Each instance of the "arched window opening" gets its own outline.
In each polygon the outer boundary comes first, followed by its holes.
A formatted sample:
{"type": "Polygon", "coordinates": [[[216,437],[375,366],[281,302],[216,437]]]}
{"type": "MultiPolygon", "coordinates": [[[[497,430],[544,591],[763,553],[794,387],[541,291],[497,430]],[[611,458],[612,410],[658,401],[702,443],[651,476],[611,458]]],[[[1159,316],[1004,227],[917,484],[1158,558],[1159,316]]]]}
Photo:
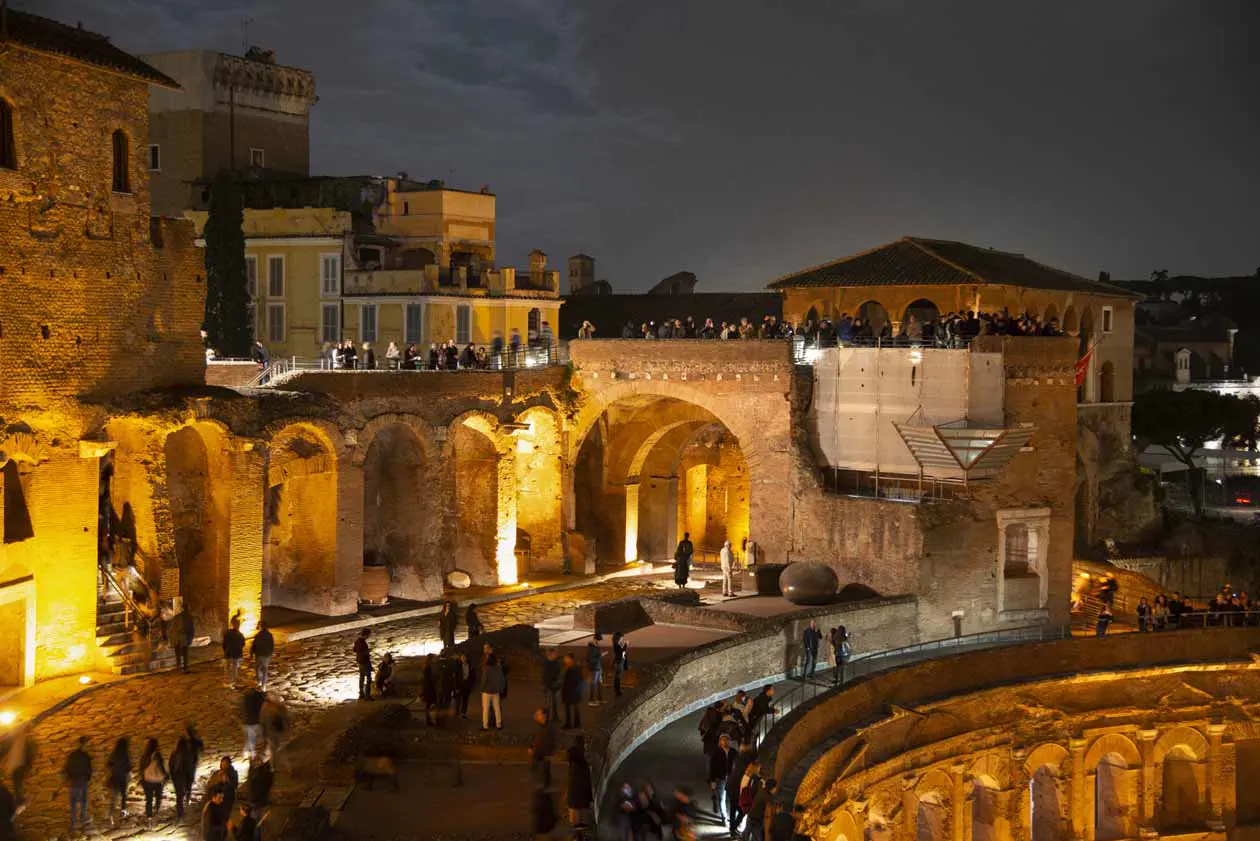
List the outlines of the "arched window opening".
{"type": "Polygon", "coordinates": [[[1029,786],[1029,795],[1031,834],[1031,841],[1063,841],[1063,816],[1057,777],[1050,766],[1042,766],[1032,776],[1029,786]]]}
{"type": "Polygon", "coordinates": [[[13,113],[12,107],[8,101],[0,97],[0,168],[17,169],[16,149],[14,136],[13,113]]]}
{"type": "Polygon", "coordinates": [[[939,794],[932,792],[920,798],[916,818],[916,841],[947,841],[951,836],[948,805],[939,794]]]}
{"type": "Polygon", "coordinates": [[[129,142],[125,133],[121,130],[115,130],[112,137],[113,166],[112,171],[112,188],[114,192],[127,193],[131,192],[129,174],[129,142]]]}
{"type": "Polygon", "coordinates": [[[1128,830],[1129,812],[1137,794],[1133,776],[1136,772],[1130,771],[1124,758],[1114,752],[1102,757],[1095,770],[1095,841],[1111,841],[1131,836],[1128,830]]]}
{"type": "Polygon", "coordinates": [[[1171,749],[1164,760],[1162,769],[1161,830],[1188,830],[1205,827],[1206,817],[1204,811],[1202,794],[1206,780],[1204,764],[1197,761],[1193,753],[1182,744],[1171,749]]]}
{"type": "Polygon", "coordinates": [[[990,778],[978,777],[974,782],[972,792],[972,841],[998,841],[997,823],[999,812],[996,784],[990,778]]]}

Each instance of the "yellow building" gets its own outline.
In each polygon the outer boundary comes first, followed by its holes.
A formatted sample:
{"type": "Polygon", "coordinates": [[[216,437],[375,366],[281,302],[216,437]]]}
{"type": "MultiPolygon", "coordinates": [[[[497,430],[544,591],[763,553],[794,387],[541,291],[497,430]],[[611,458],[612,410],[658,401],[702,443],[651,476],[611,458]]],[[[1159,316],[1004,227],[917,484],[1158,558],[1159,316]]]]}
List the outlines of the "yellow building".
{"type": "MultiPolygon", "coordinates": [[[[546,254],[533,251],[528,272],[495,265],[495,195],[448,189],[440,182],[419,183],[397,178],[316,179],[247,185],[244,229],[256,334],[274,357],[320,357],[327,343],[345,339],[377,345],[380,357],[391,340],[401,348],[413,343],[422,349],[451,340],[461,344],[492,345],[497,337],[508,345],[516,332],[522,345],[559,322],[559,273],[546,270],[546,254]]],[[[190,211],[199,233],[204,229],[206,211],[190,211]]]]}

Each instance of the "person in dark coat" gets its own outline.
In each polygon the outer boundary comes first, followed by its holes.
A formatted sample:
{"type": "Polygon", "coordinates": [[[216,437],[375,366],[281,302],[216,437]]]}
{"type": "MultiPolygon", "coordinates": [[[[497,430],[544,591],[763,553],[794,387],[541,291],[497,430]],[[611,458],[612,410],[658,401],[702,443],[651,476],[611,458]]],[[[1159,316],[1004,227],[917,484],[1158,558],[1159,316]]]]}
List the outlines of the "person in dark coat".
{"type": "Polygon", "coordinates": [[[224,632],[222,643],[225,667],[225,683],[229,684],[232,688],[236,688],[240,664],[245,652],[246,640],[240,630],[240,619],[233,616],[229,628],[224,632]]]}
{"type": "Polygon", "coordinates": [[[236,798],[239,782],[239,776],[228,755],[221,758],[219,769],[207,780],[207,791],[212,800],[215,793],[222,793],[224,803],[223,819],[225,823],[231,814],[236,798]]]}
{"type": "Polygon", "coordinates": [[[372,669],[370,649],[368,641],[371,632],[371,628],[363,628],[354,643],[353,647],[359,674],[359,699],[371,700],[372,676],[372,669]]]}
{"type": "Polygon", "coordinates": [[[258,687],[262,692],[266,692],[269,676],[270,663],[275,651],[275,644],[274,637],[264,621],[260,621],[257,633],[252,641],[251,652],[255,662],[255,674],[258,687]]]}
{"type": "Polygon", "coordinates": [[[107,787],[110,794],[109,816],[112,824],[114,820],[114,806],[117,799],[122,818],[127,817],[127,793],[130,780],[130,775],[133,769],[129,751],[129,741],[127,737],[122,737],[116,743],[107,760],[107,787]]]}
{"type": "Polygon", "coordinates": [[[753,701],[748,723],[750,736],[755,739],[758,726],[765,717],[776,712],[773,702],[775,691],[773,685],[765,685],[761,692],[753,701]]]}
{"type": "Polygon", "coordinates": [[[729,817],[726,813],[726,802],[725,789],[727,781],[736,757],[736,751],[730,745],[729,737],[724,734],[720,738],[717,746],[708,758],[708,771],[707,778],[712,800],[713,812],[724,821],[729,817]]]}
{"type": "Polygon", "coordinates": [[[566,790],[566,801],[569,812],[569,821],[572,828],[584,827],[589,825],[593,803],[592,771],[585,755],[585,744],[583,735],[578,735],[567,751],[568,771],[566,790]]]}
{"type": "Polygon", "coordinates": [[[449,601],[444,601],[439,619],[439,629],[440,637],[444,649],[454,647],[458,620],[455,603],[449,601]]]}
{"type": "Polygon", "coordinates": [[[566,655],[564,660],[565,671],[562,679],[561,698],[564,708],[564,729],[581,729],[580,711],[582,700],[582,689],[583,685],[582,670],[571,655],[566,655]]]}
{"type": "Polygon", "coordinates": [[[544,788],[551,788],[551,756],[555,752],[556,740],[555,723],[543,708],[537,708],[534,714],[535,732],[530,748],[531,767],[536,783],[544,788]]]}
{"type": "Polygon", "coordinates": [[[531,816],[532,832],[537,836],[549,836],[556,826],[558,822],[554,800],[548,791],[540,786],[535,788],[532,799],[531,816]]]}
{"type": "Polygon", "coordinates": [[[465,618],[465,623],[467,624],[469,640],[480,636],[484,633],[484,626],[477,613],[476,603],[470,603],[466,609],[465,618]]]}
{"type": "Polygon", "coordinates": [[[168,632],[170,642],[175,654],[177,668],[182,668],[184,674],[188,672],[188,657],[191,644],[195,632],[192,616],[181,601],[181,609],[172,619],[168,632]]]}
{"type": "Polygon", "coordinates": [[[691,561],[695,549],[689,538],[689,532],[685,532],[683,538],[677,545],[674,560],[674,580],[678,587],[685,587],[689,578],[691,561]]]}
{"type": "Polygon", "coordinates": [[[255,688],[247,690],[242,700],[242,721],[245,740],[244,754],[248,757],[252,757],[258,749],[259,739],[263,733],[262,718],[262,710],[266,699],[263,693],[255,688]]]}
{"type": "Polygon", "coordinates": [[[394,670],[395,662],[392,653],[387,652],[383,657],[377,669],[375,677],[375,683],[378,696],[383,697],[394,694],[394,670]]]}
{"type": "Polygon", "coordinates": [[[477,673],[470,660],[466,654],[461,653],[456,663],[457,691],[455,705],[455,710],[462,719],[467,719],[469,701],[477,684],[477,673]]]}
{"type": "Polygon", "coordinates": [[[227,841],[228,821],[231,811],[222,790],[214,790],[203,808],[201,822],[202,838],[206,841],[227,841]]]}
{"type": "Polygon", "coordinates": [[[803,634],[804,664],[803,669],[804,677],[812,677],[817,666],[820,644],[822,640],[822,632],[818,629],[816,620],[811,619],[803,634]]]}
{"type": "Polygon", "coordinates": [[[78,747],[68,755],[63,770],[63,774],[69,786],[70,810],[70,833],[74,834],[77,826],[81,829],[86,826],[88,820],[87,805],[89,787],[93,771],[91,755],[87,752],[88,737],[79,737],[78,747]]]}
{"type": "Polygon", "coordinates": [[[247,773],[245,789],[249,804],[256,806],[265,806],[269,801],[270,793],[274,783],[274,772],[270,756],[265,755],[251,759],[247,773]]]}
{"type": "Polygon", "coordinates": [[[258,821],[253,817],[251,803],[242,802],[239,806],[239,814],[233,829],[233,835],[234,841],[257,841],[258,835],[258,821]]]}
{"type": "Polygon", "coordinates": [[[145,818],[153,818],[160,809],[164,788],[170,777],[156,738],[150,738],[142,754],[140,765],[141,783],[145,798],[145,818]]]}
{"type": "Polygon", "coordinates": [[[0,841],[10,841],[15,838],[14,820],[17,813],[18,802],[16,798],[0,780],[0,841]]]}
{"type": "Polygon", "coordinates": [[[175,793],[177,817],[183,818],[185,807],[190,801],[200,754],[204,749],[204,744],[197,734],[193,726],[189,725],[184,736],[180,737],[170,759],[169,768],[175,793]]]}

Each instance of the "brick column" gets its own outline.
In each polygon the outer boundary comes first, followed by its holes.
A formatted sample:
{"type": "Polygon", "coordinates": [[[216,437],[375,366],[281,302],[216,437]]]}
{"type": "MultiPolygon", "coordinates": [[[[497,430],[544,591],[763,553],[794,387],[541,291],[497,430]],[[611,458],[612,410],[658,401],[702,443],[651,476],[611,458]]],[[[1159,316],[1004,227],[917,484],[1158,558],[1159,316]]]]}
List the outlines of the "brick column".
{"type": "Polygon", "coordinates": [[[679,477],[675,475],[667,479],[666,495],[667,499],[666,532],[666,549],[670,558],[673,552],[679,540],[678,525],[679,477]]]}
{"type": "Polygon", "coordinates": [[[514,584],[519,580],[519,570],[516,553],[517,511],[517,468],[514,441],[510,436],[505,436],[506,441],[499,444],[497,463],[497,483],[498,497],[496,531],[496,569],[499,585],[514,584]]]}
{"type": "Polygon", "coordinates": [[[959,764],[951,767],[951,775],[953,783],[953,789],[951,799],[951,836],[954,841],[966,841],[970,836],[970,811],[967,807],[971,801],[967,796],[965,774],[965,766],[959,764]]]}
{"type": "Polygon", "coordinates": [[[1088,818],[1092,798],[1086,784],[1086,770],[1084,766],[1085,752],[1088,744],[1086,740],[1073,738],[1069,744],[1072,764],[1069,797],[1072,837],[1076,839],[1086,838],[1092,828],[1092,821],[1088,818]]]}
{"type": "Polygon", "coordinates": [[[1224,818],[1226,802],[1233,797],[1233,775],[1227,772],[1225,759],[1228,748],[1222,744],[1226,724],[1208,724],[1207,729],[1209,745],[1208,750],[1206,775],[1206,795],[1209,808],[1208,826],[1212,832],[1225,832],[1224,818]]]}
{"type": "Polygon", "coordinates": [[[1156,782],[1160,767],[1155,763],[1154,756],[1155,741],[1158,736],[1158,730],[1138,730],[1140,742],[1139,746],[1142,764],[1139,774],[1138,784],[1139,790],[1137,824],[1139,831],[1152,827],[1155,823],[1156,800],[1155,795],[1156,782]]]}
{"type": "Polygon", "coordinates": [[[328,612],[331,616],[357,612],[363,567],[364,519],[363,507],[364,483],[363,467],[352,463],[350,458],[338,462],[336,481],[336,505],[334,577],[328,612]]]}
{"type": "Polygon", "coordinates": [[[1027,750],[1021,746],[1012,750],[1010,758],[1010,779],[1012,787],[1007,793],[1007,807],[1005,813],[1008,823],[1008,837],[1013,841],[1028,841],[1031,837],[1030,778],[1025,767],[1027,756],[1027,750]]]}
{"type": "Polygon", "coordinates": [[[639,482],[635,481],[624,484],[625,498],[624,561],[630,562],[638,559],[638,520],[639,482]]]}
{"type": "Polygon", "coordinates": [[[239,609],[243,612],[243,632],[252,633],[261,617],[262,604],[264,495],[266,491],[265,460],[263,451],[252,441],[240,441],[226,454],[230,472],[229,567],[227,574],[227,607],[229,616],[239,609]]]}

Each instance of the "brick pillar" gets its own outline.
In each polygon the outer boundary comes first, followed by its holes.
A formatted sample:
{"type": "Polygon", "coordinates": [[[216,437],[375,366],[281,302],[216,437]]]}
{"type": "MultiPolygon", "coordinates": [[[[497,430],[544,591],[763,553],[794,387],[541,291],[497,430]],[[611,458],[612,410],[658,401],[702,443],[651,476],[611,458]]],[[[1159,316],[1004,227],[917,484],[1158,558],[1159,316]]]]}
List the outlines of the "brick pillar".
{"type": "Polygon", "coordinates": [[[1072,738],[1069,744],[1072,764],[1069,797],[1072,837],[1076,839],[1085,839],[1092,829],[1092,821],[1088,816],[1093,797],[1087,788],[1084,762],[1087,740],[1072,738]]]}
{"type": "Polygon", "coordinates": [[[229,617],[239,609],[243,614],[243,631],[249,635],[256,627],[262,610],[264,496],[266,489],[265,461],[264,452],[251,441],[240,441],[227,455],[230,472],[229,567],[227,577],[227,603],[229,617]]]}
{"type": "Polygon", "coordinates": [[[1008,820],[1008,837],[1013,841],[1028,841],[1031,837],[1030,779],[1025,766],[1027,751],[1023,747],[1012,749],[1010,760],[1011,771],[1010,776],[1012,788],[1008,794],[1006,815],[1008,820]]]}
{"type": "Polygon", "coordinates": [[[1142,763],[1138,780],[1139,794],[1137,806],[1137,825],[1140,831],[1154,826],[1156,807],[1155,789],[1160,769],[1154,758],[1154,745],[1159,732],[1153,729],[1138,731],[1140,742],[1139,746],[1142,763]]]}
{"type": "Polygon", "coordinates": [[[624,561],[628,563],[638,559],[638,519],[639,481],[625,483],[625,498],[624,561]]]}
{"type": "Polygon", "coordinates": [[[1206,795],[1209,808],[1208,826],[1212,832],[1225,832],[1224,818],[1226,802],[1233,797],[1233,775],[1227,771],[1226,757],[1226,748],[1222,743],[1224,733],[1226,728],[1226,724],[1208,724],[1207,729],[1209,745],[1207,758],[1206,781],[1206,795]]]}
{"type": "Polygon", "coordinates": [[[363,467],[352,463],[350,459],[342,459],[337,466],[336,489],[336,528],[334,570],[334,578],[328,612],[330,616],[357,612],[363,567],[364,519],[363,505],[364,485],[363,467]]]}
{"type": "Polygon", "coordinates": [[[673,557],[673,552],[679,540],[678,525],[679,477],[675,475],[667,478],[667,490],[666,547],[669,557],[673,557]]]}
{"type": "Polygon", "coordinates": [[[971,816],[969,808],[970,800],[967,796],[965,774],[965,765],[955,765],[950,768],[953,784],[951,799],[951,836],[954,841],[965,841],[971,836],[969,823],[971,816]]]}
{"type": "Polygon", "coordinates": [[[516,554],[517,510],[517,468],[514,441],[510,436],[505,436],[507,441],[499,443],[497,460],[498,492],[496,535],[496,569],[499,585],[515,584],[519,579],[519,569],[516,554]]]}

